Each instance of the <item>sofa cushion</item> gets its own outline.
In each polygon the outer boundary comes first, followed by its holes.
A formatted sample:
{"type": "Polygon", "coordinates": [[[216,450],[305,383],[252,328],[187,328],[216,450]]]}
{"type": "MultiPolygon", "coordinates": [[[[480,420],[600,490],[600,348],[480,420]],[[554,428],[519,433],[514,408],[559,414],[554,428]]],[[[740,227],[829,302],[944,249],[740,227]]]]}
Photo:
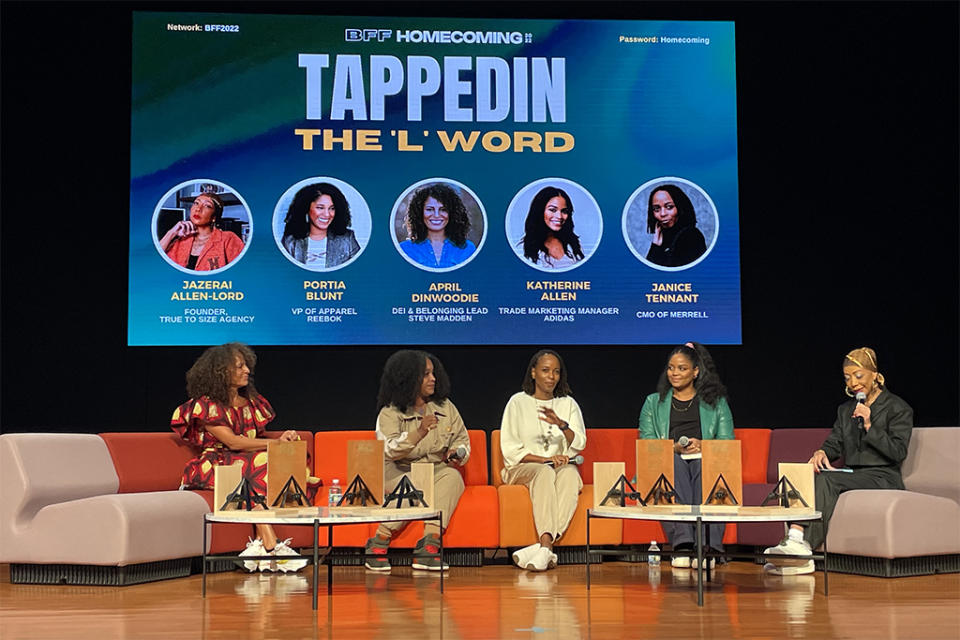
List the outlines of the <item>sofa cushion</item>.
{"type": "Polygon", "coordinates": [[[116,493],[119,482],[106,446],[98,436],[87,434],[56,434],[31,433],[0,435],[0,562],[19,561],[14,550],[20,548],[19,541],[29,534],[31,523],[40,511],[51,504],[116,493]]]}
{"type": "MultiPolygon", "coordinates": [[[[196,448],[190,445],[172,431],[162,432],[112,433],[100,434],[109,451],[120,482],[119,493],[175,490],[179,488],[185,464],[198,455],[196,448]]],[[[302,440],[306,441],[309,457],[313,449],[313,433],[309,431],[298,431],[302,440]]],[[[282,434],[283,430],[267,431],[267,438],[275,439],[282,434]]]]}
{"type": "Polygon", "coordinates": [[[18,562],[111,565],[119,566],[202,555],[202,521],[208,507],[203,499],[192,492],[170,491],[159,492],[103,495],[50,505],[41,510],[32,521],[17,549],[18,562]]]}
{"type": "Polygon", "coordinates": [[[852,490],[841,495],[828,528],[827,549],[831,553],[887,558],[895,558],[960,553],[960,505],[947,498],[900,490],[852,490]]]}
{"type": "Polygon", "coordinates": [[[769,457],[771,430],[763,428],[734,428],[734,439],[741,441],[742,469],[742,481],[744,485],[766,482],[769,457]]]}
{"type": "Polygon", "coordinates": [[[778,464],[782,462],[796,463],[807,462],[832,431],[828,428],[790,428],[788,429],[774,429],[771,434],[766,482],[775,483],[779,481],[778,464]]]}
{"type": "Polygon", "coordinates": [[[907,456],[901,470],[905,487],[911,491],[947,498],[960,504],[960,466],[957,461],[957,457],[960,452],[960,427],[938,427],[936,428],[913,428],[907,456]]]}
{"type": "Polygon", "coordinates": [[[100,436],[107,446],[119,479],[119,493],[125,493],[177,490],[180,486],[182,473],[187,462],[196,456],[195,449],[172,431],[162,432],[122,433],[101,433],[100,436]]]}

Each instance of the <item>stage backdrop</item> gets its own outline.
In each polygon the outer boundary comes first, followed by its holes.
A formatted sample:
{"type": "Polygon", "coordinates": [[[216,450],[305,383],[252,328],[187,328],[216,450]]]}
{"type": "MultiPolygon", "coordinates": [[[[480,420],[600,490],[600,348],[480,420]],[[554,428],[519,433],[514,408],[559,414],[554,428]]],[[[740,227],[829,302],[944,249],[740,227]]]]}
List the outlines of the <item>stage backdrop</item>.
{"type": "Polygon", "coordinates": [[[137,13],[133,25],[128,345],[206,345],[235,339],[259,345],[416,344],[665,344],[696,338],[711,345],[741,343],[735,50],[733,22],[503,20],[137,13]],[[204,205],[220,227],[206,238],[204,205]]]}

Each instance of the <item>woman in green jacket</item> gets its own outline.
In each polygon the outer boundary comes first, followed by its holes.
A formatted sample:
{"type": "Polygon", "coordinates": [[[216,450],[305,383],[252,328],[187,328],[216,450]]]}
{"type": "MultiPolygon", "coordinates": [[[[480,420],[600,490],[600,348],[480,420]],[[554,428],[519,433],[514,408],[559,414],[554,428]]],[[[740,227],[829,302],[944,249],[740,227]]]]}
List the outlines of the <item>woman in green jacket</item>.
{"type": "MultiPolygon", "coordinates": [[[[697,343],[687,343],[673,349],[657,386],[657,392],[649,395],[644,402],[639,419],[639,434],[641,439],[671,439],[674,444],[674,486],[677,504],[702,504],[701,473],[701,442],[705,439],[733,439],[733,418],[726,399],[727,392],[717,373],[712,359],[704,346],[697,343]],[[679,445],[682,436],[687,443],[684,448],[679,445]]],[[[663,527],[674,550],[693,550],[695,538],[694,525],[686,523],[664,523],[663,527]]],[[[709,548],[722,552],[722,541],[725,524],[709,524],[709,548]]],[[[674,556],[671,563],[673,567],[684,568],[692,566],[688,556],[674,556]]]]}

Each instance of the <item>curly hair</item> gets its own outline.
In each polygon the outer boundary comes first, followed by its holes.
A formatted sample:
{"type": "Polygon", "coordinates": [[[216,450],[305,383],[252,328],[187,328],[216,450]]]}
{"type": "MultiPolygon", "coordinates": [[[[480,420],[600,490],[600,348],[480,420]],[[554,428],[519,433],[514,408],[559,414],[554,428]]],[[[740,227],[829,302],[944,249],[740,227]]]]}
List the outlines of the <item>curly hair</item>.
{"type": "Polygon", "coordinates": [[[674,226],[677,230],[692,226],[696,226],[697,220],[694,206],[688,196],[677,186],[670,184],[664,184],[653,189],[650,193],[648,199],[648,207],[647,232],[653,234],[656,230],[656,226],[658,222],[653,213],[653,200],[654,196],[657,192],[664,191],[668,193],[676,206],[678,211],[677,219],[674,226]]]}
{"type": "Polygon", "coordinates": [[[668,355],[667,362],[659,378],[657,389],[661,401],[665,400],[666,395],[671,388],[667,375],[667,370],[670,358],[679,353],[688,358],[691,362],[693,367],[699,369],[699,373],[693,384],[697,394],[703,401],[711,407],[715,407],[719,398],[727,396],[727,390],[721,381],[712,358],[706,348],[701,343],[691,342],[693,348],[686,344],[675,347],[668,355]]]}
{"type": "Polygon", "coordinates": [[[258,394],[252,381],[257,359],[252,349],[244,343],[233,342],[206,349],[186,373],[186,386],[188,397],[196,399],[204,395],[219,403],[226,404],[230,401],[230,389],[231,371],[235,368],[237,355],[242,357],[250,372],[248,384],[238,390],[239,395],[249,399],[258,394]]]}
{"type": "Polygon", "coordinates": [[[420,392],[426,369],[426,360],[429,358],[433,365],[433,372],[436,382],[434,394],[425,400],[442,405],[449,396],[450,386],[448,375],[437,357],[424,351],[412,350],[400,350],[391,355],[385,363],[377,399],[377,410],[390,406],[394,406],[404,413],[415,404],[420,392]]]}
{"type": "Polygon", "coordinates": [[[292,237],[298,239],[306,238],[310,230],[309,211],[314,201],[324,195],[331,198],[335,213],[333,220],[328,229],[328,235],[333,236],[345,235],[352,222],[349,204],[342,192],[334,185],[327,183],[316,183],[304,186],[295,195],[290,205],[286,216],[283,237],[292,237]]]}
{"type": "Polygon", "coordinates": [[[542,254],[547,254],[544,244],[550,234],[554,234],[562,244],[564,252],[567,256],[580,261],[584,256],[578,236],[574,232],[573,213],[574,211],[572,201],[564,190],[557,187],[547,186],[540,190],[533,198],[525,222],[525,234],[522,240],[524,256],[536,264],[542,254]],[[544,214],[548,201],[555,197],[562,197],[567,205],[563,210],[567,217],[560,229],[555,233],[547,227],[544,221],[544,214]]]}
{"type": "Polygon", "coordinates": [[[548,349],[542,349],[534,354],[531,358],[524,372],[521,389],[529,395],[535,394],[535,382],[531,374],[534,370],[540,358],[546,355],[550,355],[556,358],[560,366],[560,377],[553,391],[554,397],[563,397],[572,395],[572,390],[569,385],[567,379],[567,370],[561,356],[555,351],[548,349]]]}
{"type": "Polygon", "coordinates": [[[466,209],[460,197],[452,187],[444,183],[433,183],[424,186],[417,190],[410,202],[407,210],[406,221],[411,241],[419,244],[427,239],[427,230],[424,220],[424,209],[427,199],[431,197],[442,204],[448,215],[448,223],[444,230],[447,239],[458,248],[466,247],[467,235],[471,226],[466,209]]]}

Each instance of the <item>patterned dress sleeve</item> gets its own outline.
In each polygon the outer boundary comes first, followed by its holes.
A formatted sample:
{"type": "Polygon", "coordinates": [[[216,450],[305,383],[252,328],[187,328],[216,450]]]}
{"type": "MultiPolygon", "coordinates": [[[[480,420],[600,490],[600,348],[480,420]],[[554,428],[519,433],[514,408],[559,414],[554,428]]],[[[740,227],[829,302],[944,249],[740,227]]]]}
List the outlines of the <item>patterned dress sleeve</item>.
{"type": "Polygon", "coordinates": [[[192,399],[176,408],[171,419],[171,428],[185,441],[193,445],[200,447],[204,446],[206,426],[227,426],[234,430],[233,421],[229,413],[223,407],[206,396],[195,399],[192,399]]]}

